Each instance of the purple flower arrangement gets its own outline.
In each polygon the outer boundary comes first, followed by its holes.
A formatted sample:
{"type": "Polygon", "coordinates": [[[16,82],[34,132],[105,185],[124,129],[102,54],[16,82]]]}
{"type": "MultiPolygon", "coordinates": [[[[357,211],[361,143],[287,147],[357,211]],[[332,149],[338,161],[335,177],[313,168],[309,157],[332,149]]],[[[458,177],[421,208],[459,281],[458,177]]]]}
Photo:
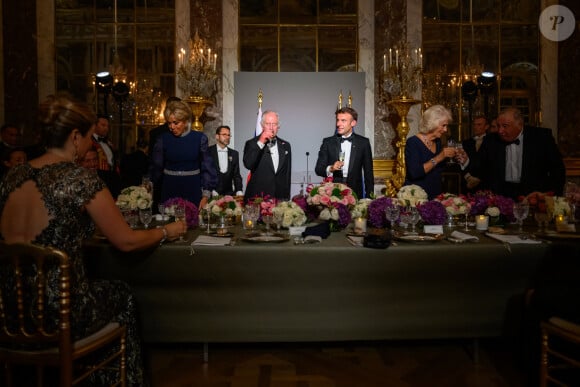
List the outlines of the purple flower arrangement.
{"type": "Polygon", "coordinates": [[[424,224],[431,225],[442,225],[445,223],[447,216],[447,212],[445,207],[440,201],[432,200],[427,202],[417,205],[417,209],[422,219],[424,224]]]}
{"type": "Polygon", "coordinates": [[[495,194],[490,191],[478,191],[474,194],[467,197],[471,205],[471,215],[480,215],[485,214],[488,209],[495,207],[499,210],[500,215],[512,223],[515,219],[513,212],[513,207],[514,201],[510,198],[495,194]]]}
{"type": "Polygon", "coordinates": [[[338,223],[339,227],[344,228],[352,221],[350,211],[347,206],[341,203],[334,203],[334,205],[337,209],[338,213],[338,223]]]}
{"type": "Polygon", "coordinates": [[[385,227],[388,222],[385,215],[385,209],[389,206],[393,205],[398,205],[398,201],[393,199],[389,197],[383,196],[372,201],[368,206],[368,222],[371,227],[380,228],[385,227]]]}
{"type": "Polygon", "coordinates": [[[164,204],[166,209],[166,213],[172,214],[174,206],[179,205],[183,205],[185,208],[187,226],[190,228],[197,227],[199,220],[198,213],[198,209],[196,205],[182,198],[175,197],[177,198],[171,198],[167,200],[164,204]]]}

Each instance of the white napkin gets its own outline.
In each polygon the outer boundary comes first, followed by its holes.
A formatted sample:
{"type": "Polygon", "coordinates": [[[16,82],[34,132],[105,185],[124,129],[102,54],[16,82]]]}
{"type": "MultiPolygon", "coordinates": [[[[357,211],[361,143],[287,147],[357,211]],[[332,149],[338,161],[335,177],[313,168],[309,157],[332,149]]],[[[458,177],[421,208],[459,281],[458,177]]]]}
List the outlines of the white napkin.
{"type": "Polygon", "coordinates": [[[231,241],[231,237],[214,237],[201,234],[203,235],[199,235],[192,243],[192,246],[224,246],[229,245],[231,241]]]}
{"type": "Polygon", "coordinates": [[[479,241],[479,238],[475,236],[461,232],[457,231],[453,231],[450,236],[453,238],[463,241],[475,241],[473,242],[479,241]]]}
{"type": "Polygon", "coordinates": [[[541,241],[533,239],[523,239],[518,236],[519,235],[497,234],[491,233],[487,233],[485,234],[489,237],[505,243],[512,244],[538,244],[542,243],[541,241]]]}
{"type": "Polygon", "coordinates": [[[364,237],[360,236],[355,236],[349,235],[351,236],[347,236],[347,239],[351,245],[358,247],[362,247],[363,245],[364,237]]]}

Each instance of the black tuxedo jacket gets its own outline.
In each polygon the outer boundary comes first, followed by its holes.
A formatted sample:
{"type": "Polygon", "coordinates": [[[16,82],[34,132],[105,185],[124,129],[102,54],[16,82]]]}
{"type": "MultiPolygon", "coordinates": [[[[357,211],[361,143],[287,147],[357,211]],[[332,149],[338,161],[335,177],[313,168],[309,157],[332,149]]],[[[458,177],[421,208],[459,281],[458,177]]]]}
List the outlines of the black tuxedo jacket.
{"type": "Polygon", "coordinates": [[[550,130],[545,128],[531,127],[525,127],[523,131],[523,142],[518,146],[523,147],[521,177],[517,192],[513,192],[510,188],[510,184],[505,181],[506,159],[506,145],[496,133],[488,134],[480,149],[480,165],[474,170],[475,176],[482,177],[482,188],[489,189],[495,193],[515,198],[520,195],[526,195],[535,191],[546,192],[553,191],[557,195],[561,195],[565,181],[565,168],[561,155],[550,130]]]}
{"type": "Polygon", "coordinates": [[[228,147],[227,150],[228,157],[227,158],[227,170],[224,174],[220,170],[219,160],[218,156],[217,145],[213,145],[209,147],[209,152],[214,162],[218,177],[218,184],[215,190],[221,195],[235,195],[236,191],[243,191],[242,179],[239,167],[239,153],[235,150],[228,147]]]}
{"type": "MultiPolygon", "coordinates": [[[[469,164],[462,174],[462,177],[468,173],[473,176],[480,178],[477,174],[480,170],[481,164],[481,160],[480,156],[483,145],[488,137],[487,133],[483,138],[482,143],[479,150],[476,149],[476,140],[472,137],[462,141],[462,145],[464,150],[469,158],[469,164]]],[[[480,185],[476,187],[471,191],[467,188],[465,179],[462,179],[462,193],[471,192],[475,192],[481,189],[480,185]]]]}
{"type": "MultiPolygon", "coordinates": [[[[333,173],[333,182],[343,183],[347,185],[357,194],[358,198],[369,197],[370,194],[374,192],[374,182],[372,153],[369,140],[366,137],[353,133],[353,135],[348,171],[346,181],[343,177],[343,171],[337,171],[333,173]],[[363,180],[364,182],[364,191],[363,188],[363,180]]],[[[337,161],[341,150],[341,136],[334,135],[330,137],[324,138],[318,154],[318,157],[315,168],[315,173],[323,178],[327,178],[326,169],[327,167],[337,161]]]]}
{"type": "Polygon", "coordinates": [[[270,153],[270,148],[266,145],[261,150],[258,144],[258,138],[252,138],[245,143],[243,159],[244,166],[250,171],[251,175],[245,191],[244,199],[247,200],[255,196],[270,195],[277,199],[287,200],[290,198],[291,168],[292,164],[291,155],[291,147],[288,142],[278,137],[277,143],[279,158],[278,170],[275,172],[270,153]]]}

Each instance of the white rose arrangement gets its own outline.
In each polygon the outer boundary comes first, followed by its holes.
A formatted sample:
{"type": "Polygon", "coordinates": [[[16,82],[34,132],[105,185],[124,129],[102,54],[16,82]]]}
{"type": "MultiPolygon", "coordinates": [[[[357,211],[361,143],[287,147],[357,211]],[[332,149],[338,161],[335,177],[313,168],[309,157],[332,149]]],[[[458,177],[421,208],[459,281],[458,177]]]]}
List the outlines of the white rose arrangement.
{"type": "Polygon", "coordinates": [[[364,198],[359,200],[358,200],[351,211],[351,216],[353,219],[356,218],[367,218],[368,212],[368,208],[369,204],[373,201],[369,198],[364,198]]]}
{"type": "Polygon", "coordinates": [[[152,197],[145,187],[141,186],[129,186],[131,187],[124,188],[118,196],[117,198],[116,205],[121,209],[129,210],[144,209],[151,207],[152,203],[152,197]]]}
{"type": "Polygon", "coordinates": [[[409,206],[414,207],[418,204],[424,203],[428,201],[428,196],[425,190],[421,187],[417,185],[407,185],[402,187],[397,193],[397,197],[401,206],[409,206]]]}
{"type": "Polygon", "coordinates": [[[489,215],[491,217],[499,217],[501,213],[499,208],[494,206],[490,207],[489,207],[485,210],[485,214],[489,215]]]}
{"type": "Polygon", "coordinates": [[[548,213],[550,213],[554,217],[559,215],[563,215],[567,216],[570,212],[570,207],[568,202],[565,197],[561,197],[555,196],[551,197],[547,196],[546,199],[546,205],[548,209],[548,213]]]}
{"type": "Polygon", "coordinates": [[[281,215],[283,216],[283,221],[281,225],[283,227],[295,227],[303,225],[306,222],[307,218],[303,210],[299,205],[292,201],[283,201],[278,203],[272,210],[272,213],[274,217],[281,215]]]}

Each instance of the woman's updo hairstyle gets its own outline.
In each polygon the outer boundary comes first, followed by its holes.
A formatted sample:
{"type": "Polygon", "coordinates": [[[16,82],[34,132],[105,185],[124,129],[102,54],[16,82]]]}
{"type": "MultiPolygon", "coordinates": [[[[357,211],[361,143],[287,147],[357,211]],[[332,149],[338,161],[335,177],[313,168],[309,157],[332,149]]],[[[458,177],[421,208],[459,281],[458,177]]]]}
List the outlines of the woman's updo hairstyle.
{"type": "Polygon", "coordinates": [[[83,137],[88,133],[96,121],[96,116],[93,110],[88,104],[76,100],[68,94],[63,93],[49,96],[39,105],[39,124],[44,144],[48,148],[58,148],[63,147],[71,132],[76,128],[83,137]]]}

